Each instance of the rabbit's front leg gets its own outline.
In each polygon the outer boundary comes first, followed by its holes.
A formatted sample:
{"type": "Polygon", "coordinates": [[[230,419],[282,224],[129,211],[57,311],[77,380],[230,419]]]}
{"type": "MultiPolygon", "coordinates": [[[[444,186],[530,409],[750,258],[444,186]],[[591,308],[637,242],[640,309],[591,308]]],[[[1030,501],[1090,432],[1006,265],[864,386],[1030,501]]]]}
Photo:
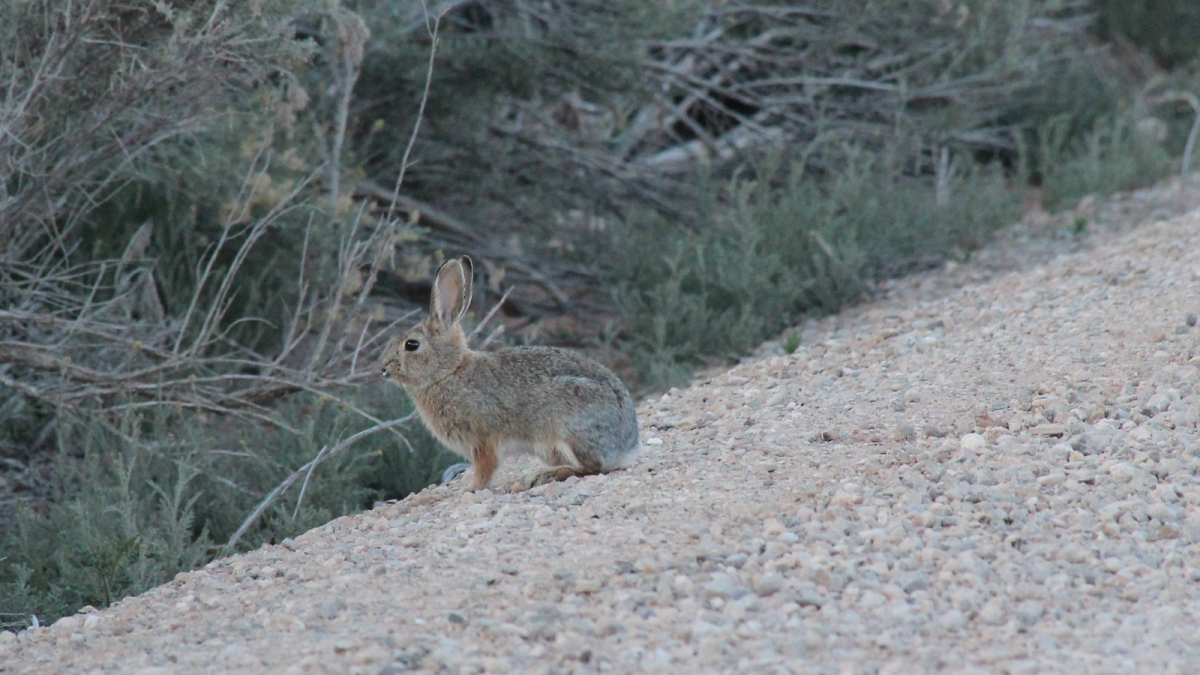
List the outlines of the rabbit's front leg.
{"type": "Polygon", "coordinates": [[[473,447],[470,460],[475,473],[469,491],[473,492],[488,488],[491,482],[492,477],[498,465],[497,448],[496,443],[492,441],[481,441],[473,447]]]}

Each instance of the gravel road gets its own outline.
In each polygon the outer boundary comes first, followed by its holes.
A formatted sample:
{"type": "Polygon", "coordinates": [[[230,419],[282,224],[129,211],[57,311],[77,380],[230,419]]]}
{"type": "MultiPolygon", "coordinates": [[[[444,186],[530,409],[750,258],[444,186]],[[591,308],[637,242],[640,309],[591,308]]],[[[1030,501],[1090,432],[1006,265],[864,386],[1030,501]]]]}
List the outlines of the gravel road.
{"type": "Polygon", "coordinates": [[[785,357],[771,346],[732,370],[640,406],[645,454],[631,470],[537,488],[528,494],[465,494],[457,482],[339,520],[276,546],[215,562],[140,596],[16,635],[0,633],[0,673],[579,673],[1200,673],[1200,326],[1200,210],[1132,227],[1136,202],[1153,202],[1152,194],[1122,198],[1106,212],[1127,215],[1122,227],[1100,228],[1084,240],[1051,235],[1065,227],[1059,220],[1011,231],[974,262],[887,285],[882,299],[808,326],[801,349],[785,357]],[[1036,261],[1009,272],[995,272],[1011,259],[1036,261]]]}

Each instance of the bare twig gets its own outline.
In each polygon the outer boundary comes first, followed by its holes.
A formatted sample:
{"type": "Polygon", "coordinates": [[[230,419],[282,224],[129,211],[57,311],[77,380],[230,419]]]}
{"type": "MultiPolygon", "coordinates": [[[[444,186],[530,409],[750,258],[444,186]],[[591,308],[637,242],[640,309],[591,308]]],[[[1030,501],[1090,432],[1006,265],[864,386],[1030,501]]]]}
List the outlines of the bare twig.
{"type": "MultiPolygon", "coordinates": [[[[1160,105],[1171,102],[1184,102],[1190,106],[1194,115],[1194,121],[1188,136],[1181,164],[1180,178],[1185,178],[1190,170],[1190,164],[1198,134],[1200,134],[1200,99],[1193,92],[1169,90],[1165,92],[1147,97],[1146,102],[1152,106],[1160,105]]],[[[1147,88],[1153,88],[1160,84],[1162,80],[1152,80],[1147,88]]]]}
{"type": "Polygon", "coordinates": [[[467,343],[472,342],[482,329],[492,318],[507,300],[513,289],[511,285],[502,295],[499,301],[495,303],[489,311],[467,337],[467,343]]]}
{"type": "Polygon", "coordinates": [[[331,446],[324,445],[318,454],[308,465],[308,469],[305,473],[305,477],[292,514],[292,521],[295,522],[302,504],[305,493],[313,472],[318,465],[323,461],[331,446]]]}
{"type": "MultiPolygon", "coordinates": [[[[307,266],[312,218],[306,228],[296,298],[279,328],[283,343],[270,354],[238,342],[236,331],[257,318],[234,318],[228,313],[268,232],[293,216],[317,177],[326,177],[330,210],[335,216],[343,180],[341,162],[365,29],[353,15],[337,16],[339,34],[346,33],[334,71],[338,83],[327,162],[280,195],[263,193],[273,164],[272,128],[252,140],[258,145],[217,234],[191,266],[195,279],[175,316],[163,316],[153,283],[154,261],[148,251],[155,223],[146,222],[113,259],[80,263],[75,226],[139,175],[136,162],[153,148],[227,115],[238,92],[263,91],[275,71],[286,68],[295,52],[283,47],[265,58],[266,37],[230,18],[230,2],[197,3],[209,19],[175,35],[171,50],[143,49],[158,37],[131,33],[140,22],[113,22],[116,0],[79,0],[70,21],[54,22],[9,52],[0,69],[6,77],[0,108],[0,166],[21,177],[0,198],[0,386],[69,416],[82,411],[129,443],[144,443],[118,428],[124,414],[138,419],[140,410],[157,407],[230,417],[299,434],[286,414],[269,406],[281,397],[298,392],[329,397],[372,426],[331,444],[265,498],[228,542],[231,548],[301,475],[304,479],[293,515],[297,517],[315,468],[367,436],[385,430],[413,451],[400,427],[414,416],[382,421],[345,393],[376,375],[357,368],[359,360],[377,356],[386,333],[409,314],[381,329],[360,311],[395,240],[397,204],[416,206],[397,195],[426,110],[437,43],[437,18],[428,28],[434,40],[424,93],[388,213],[374,228],[357,229],[368,205],[364,200],[352,230],[340,242],[337,280],[318,286],[307,266]],[[54,128],[62,101],[69,97],[75,127],[54,128]],[[187,55],[172,62],[141,62],[158,52],[187,55]],[[354,277],[367,266],[372,271],[363,286],[353,286],[354,277]],[[257,209],[271,201],[265,216],[257,209]],[[347,319],[347,308],[361,313],[347,319]]],[[[213,478],[237,491],[248,492],[229,478],[213,478]]],[[[323,202],[327,192],[318,188],[312,198],[323,202]]]]}
{"type": "Polygon", "coordinates": [[[496,339],[503,335],[505,328],[504,324],[498,324],[495,329],[492,330],[487,337],[479,346],[479,350],[484,350],[496,339]]]}
{"type": "MultiPolygon", "coordinates": [[[[222,117],[214,112],[214,103],[229,100],[229,93],[282,68],[297,54],[287,41],[273,40],[271,23],[234,18],[225,2],[194,3],[223,19],[175,31],[150,21],[111,22],[111,17],[123,6],[114,0],[82,0],[72,3],[71,20],[46,22],[41,4],[16,7],[5,16],[16,21],[19,38],[7,46],[6,64],[23,64],[14,71],[6,69],[4,102],[0,107],[0,164],[26,177],[0,204],[0,261],[43,261],[64,253],[64,236],[138,172],[133,162],[166,141],[201,129],[222,117]],[[70,123],[62,124],[55,110],[67,96],[73,101],[70,123]],[[146,48],[163,39],[174,40],[170,49],[146,48]]],[[[175,16],[163,15],[165,22],[176,22],[175,16]]]]}
{"type": "MultiPolygon", "coordinates": [[[[413,419],[416,413],[414,412],[399,419],[383,422],[350,436],[331,448],[324,447],[314,459],[297,469],[267,495],[243,522],[225,545],[227,550],[231,550],[248,530],[255,524],[265,511],[301,477],[320,464],[344,450],[354,443],[376,432],[403,424],[413,419]]],[[[297,501],[297,512],[301,504],[297,501]]]]}
{"type": "MultiPolygon", "coordinates": [[[[182,345],[192,318],[201,300],[205,285],[211,276],[219,254],[230,236],[234,220],[234,212],[231,210],[227,217],[220,237],[212,249],[206,262],[202,257],[201,262],[203,270],[200,274],[190,302],[183,318],[181,328],[178,333],[174,344],[173,353],[178,354],[182,345]]],[[[236,199],[237,203],[248,204],[249,200],[245,194],[247,189],[253,189],[252,178],[256,172],[260,171],[259,162],[267,150],[264,143],[258,150],[254,159],[250,164],[236,199]]]]}
{"type": "Polygon", "coordinates": [[[409,197],[397,194],[394,190],[388,190],[367,178],[356,183],[356,191],[360,194],[373,197],[394,204],[394,208],[409,214],[416,213],[418,217],[417,223],[473,242],[480,241],[479,236],[466,224],[449,214],[431,205],[409,197]]]}
{"type": "Polygon", "coordinates": [[[331,150],[330,164],[329,207],[332,214],[336,212],[340,196],[341,156],[349,120],[349,114],[354,86],[358,79],[363,58],[364,45],[369,36],[369,31],[361,18],[353,12],[337,7],[331,13],[337,31],[339,64],[334,68],[335,78],[340,96],[337,105],[334,138],[331,150]]]}
{"type": "Polygon", "coordinates": [[[936,168],[935,197],[936,203],[940,206],[944,206],[949,202],[950,196],[950,183],[954,173],[954,163],[951,159],[948,146],[942,146],[938,154],[936,168]]]}
{"type": "Polygon", "coordinates": [[[402,156],[400,168],[395,185],[392,192],[391,202],[385,219],[389,221],[393,218],[399,196],[399,192],[408,168],[410,155],[415,143],[423,120],[432,82],[433,72],[439,41],[439,30],[442,17],[453,8],[454,4],[449,4],[431,18],[425,0],[421,0],[421,4],[424,15],[425,26],[430,38],[431,43],[425,81],[415,122],[408,142],[402,156]]]}

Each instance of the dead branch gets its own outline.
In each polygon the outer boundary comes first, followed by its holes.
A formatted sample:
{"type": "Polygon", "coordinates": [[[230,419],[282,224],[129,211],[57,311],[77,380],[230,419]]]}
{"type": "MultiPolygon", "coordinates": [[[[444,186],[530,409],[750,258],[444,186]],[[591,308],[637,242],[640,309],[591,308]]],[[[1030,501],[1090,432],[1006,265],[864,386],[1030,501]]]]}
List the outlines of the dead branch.
{"type": "Polygon", "coordinates": [[[395,203],[395,208],[406,215],[417,214],[418,218],[416,223],[463,239],[472,243],[480,241],[479,236],[467,225],[453,216],[431,205],[410,197],[397,194],[368,179],[364,179],[357,182],[355,186],[356,193],[362,196],[369,196],[386,203],[395,203]]]}
{"type": "Polygon", "coordinates": [[[1172,90],[1150,98],[1149,102],[1154,105],[1170,102],[1186,102],[1193,111],[1194,119],[1193,124],[1189,132],[1181,164],[1181,179],[1186,177],[1190,169],[1190,164],[1198,134],[1200,134],[1200,99],[1194,93],[1186,91],[1176,91],[1172,90]]]}
{"type": "Polygon", "coordinates": [[[507,300],[513,289],[511,285],[503,294],[500,298],[483,318],[475,327],[467,337],[467,343],[471,343],[483,328],[503,305],[507,300]]]}
{"type": "MultiPolygon", "coordinates": [[[[155,407],[200,412],[301,433],[273,403],[296,392],[331,399],[372,426],[325,448],[260,504],[228,542],[232,548],[277,497],[304,474],[297,512],[313,470],[366,436],[385,430],[413,449],[398,428],[414,416],[382,421],[346,393],[379,376],[374,368],[359,368],[359,361],[376,361],[390,332],[413,313],[388,322],[374,319],[366,300],[403,224],[393,218],[398,207],[472,242],[479,239],[464,225],[431,207],[398,195],[429,93],[429,79],[394,191],[371,190],[371,197],[389,199],[389,212],[370,227],[366,200],[339,244],[336,269],[316,283],[302,260],[296,298],[286,309],[279,330],[282,344],[258,351],[236,341],[238,322],[265,320],[260,317],[233,318],[231,310],[270,231],[303,222],[296,209],[328,203],[330,214],[313,213],[309,220],[336,219],[343,188],[342,162],[352,92],[362,60],[365,25],[351,13],[337,14],[336,100],[323,128],[331,130],[326,162],[266,203],[259,199],[274,158],[271,143],[276,129],[266,128],[218,233],[191,266],[196,279],[168,315],[155,287],[155,262],[148,253],[154,222],[146,221],[113,259],[78,263],[79,234],[72,230],[124,183],[136,179],[139,159],[176,137],[199,130],[226,114],[236,96],[268,89],[262,85],[299,53],[283,47],[262,58],[268,40],[292,41],[289,29],[263,36],[239,21],[241,4],[202,0],[191,5],[209,14],[207,24],[172,24],[167,5],[131,10],[114,0],[81,0],[71,21],[52,25],[13,59],[0,54],[0,74],[9,75],[7,99],[0,101],[0,172],[20,177],[0,187],[0,386],[65,415],[78,413],[109,427],[125,414],[155,407]],[[170,47],[187,56],[173,60],[155,50],[154,30],[174,37],[170,47]],[[61,108],[80,120],[66,127],[51,125],[61,108]],[[264,214],[250,206],[270,203],[264,214]]],[[[427,78],[432,77],[438,25],[436,18],[428,28],[433,42],[427,78]]],[[[303,255],[309,252],[307,230],[303,255]]]]}
{"type": "MultiPolygon", "coordinates": [[[[318,465],[343,451],[356,442],[376,432],[398,426],[412,420],[416,414],[415,412],[399,419],[383,422],[350,436],[331,448],[324,446],[315,458],[290,474],[283,482],[269,493],[242,523],[225,545],[226,550],[231,550],[248,530],[255,524],[265,511],[301,477],[306,475],[318,465]]],[[[298,498],[296,509],[301,505],[298,498]]]]}

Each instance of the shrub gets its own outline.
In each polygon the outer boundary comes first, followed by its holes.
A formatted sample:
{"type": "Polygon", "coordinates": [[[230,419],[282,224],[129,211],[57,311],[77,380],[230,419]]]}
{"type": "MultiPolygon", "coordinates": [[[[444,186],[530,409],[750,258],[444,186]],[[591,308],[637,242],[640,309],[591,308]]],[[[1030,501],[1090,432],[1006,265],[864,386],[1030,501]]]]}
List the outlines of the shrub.
{"type": "MultiPolygon", "coordinates": [[[[653,210],[666,222],[702,220],[689,180],[698,165],[726,179],[741,165],[771,151],[806,161],[812,180],[837,163],[841,144],[851,143],[872,154],[887,148],[911,165],[924,164],[943,147],[1012,159],[1017,154],[1012,133],[1066,110],[1079,119],[1081,135],[1117,91],[1088,57],[1085,31],[1089,18],[1081,5],[1043,0],[1015,4],[998,0],[845,3],[827,0],[794,7],[759,1],[654,3],[575,0],[548,5],[517,0],[457,4],[448,16],[431,98],[430,126],[417,145],[423,161],[412,169],[409,196],[455,213],[469,232],[436,232],[434,239],[494,251],[494,238],[503,238],[510,250],[493,256],[512,281],[538,284],[510,260],[523,256],[543,262],[587,239],[562,223],[572,211],[586,214],[582,220],[625,221],[631,211],[653,210]]],[[[427,40],[413,3],[363,2],[359,7],[380,38],[366,53],[357,139],[368,177],[381,185],[391,184],[424,80],[415,57],[427,40]]]]}
{"type": "Polygon", "coordinates": [[[1043,167],[1039,177],[1043,190],[1043,202],[1049,208],[1073,207],[1073,202],[1088,194],[1106,194],[1148,185],[1170,174],[1176,167],[1161,143],[1137,131],[1133,119],[1125,113],[1098,119],[1083,137],[1073,137],[1068,128],[1074,121],[1065,116],[1054,117],[1041,124],[1036,130],[1034,147],[1023,146],[1024,174],[1029,175],[1030,156],[1036,156],[1038,165],[1043,167]]]}
{"type": "Polygon", "coordinates": [[[1016,202],[998,170],[969,166],[948,178],[940,190],[932,182],[904,175],[899,166],[870,154],[850,153],[838,173],[822,185],[806,181],[793,169],[780,184],[770,184],[771,167],[759,172],[761,179],[735,178],[726,185],[722,198],[713,198],[703,209],[712,215],[691,232],[675,228],[664,241],[662,225],[631,226],[610,242],[619,254],[613,258],[617,304],[626,325],[637,368],[653,387],[666,387],[684,380],[697,360],[743,353],[809,314],[836,311],[883,278],[933,266],[953,251],[968,251],[1016,215],[1016,202]]]}
{"type": "Polygon", "coordinates": [[[1100,16],[1102,31],[1122,35],[1150,54],[1166,69],[1186,64],[1200,55],[1200,6],[1190,0],[1095,0],[1094,4],[1100,16]]]}
{"type": "MultiPolygon", "coordinates": [[[[0,567],[0,624],[23,628],[34,614],[45,624],[84,605],[104,606],[127,595],[139,593],[230,551],[225,545],[249,513],[296,468],[365,426],[361,417],[329,398],[292,397],[281,404],[282,412],[297,422],[297,435],[249,424],[208,423],[185,411],[156,408],[144,413],[130,413],[112,425],[98,425],[94,417],[60,417],[51,499],[35,508],[19,508],[13,526],[0,531],[0,549],[6,552],[0,567]]],[[[243,550],[297,535],[341,515],[357,512],[381,500],[400,498],[437,481],[441,471],[456,460],[413,421],[402,440],[385,433],[370,435],[327,461],[275,501],[234,550],[243,550]]],[[[411,404],[397,387],[381,384],[354,395],[380,417],[397,420],[411,412],[411,404]]]]}
{"type": "Polygon", "coordinates": [[[216,1],[191,2],[185,9],[166,3],[127,3],[110,0],[7,2],[0,11],[0,71],[10,91],[0,110],[6,133],[0,141],[0,163],[5,175],[0,211],[0,258],[7,266],[58,253],[49,243],[67,244],[78,224],[125,186],[160,169],[179,170],[168,143],[192,139],[212,127],[276,74],[309,52],[304,43],[293,40],[289,20],[298,3],[278,1],[233,7],[216,1]]]}
{"type": "Polygon", "coordinates": [[[382,498],[400,497],[433,481],[447,459],[419,429],[384,433],[382,416],[405,414],[407,403],[396,389],[373,390],[385,332],[407,318],[368,299],[391,250],[411,235],[411,226],[353,199],[343,177],[354,172],[353,157],[339,149],[366,31],[358,17],[329,2],[186,3],[41,0],[0,6],[0,72],[10,93],[0,104],[0,323],[0,443],[28,466],[51,465],[27,504],[0,520],[0,621],[37,614],[44,622],[87,603],[101,605],[149,587],[221,553],[247,516],[283,479],[327,448],[343,448],[282,497],[306,496],[300,508],[273,501],[238,546],[279,539],[382,498]],[[382,430],[351,445],[345,439],[368,429],[382,430]]]}

